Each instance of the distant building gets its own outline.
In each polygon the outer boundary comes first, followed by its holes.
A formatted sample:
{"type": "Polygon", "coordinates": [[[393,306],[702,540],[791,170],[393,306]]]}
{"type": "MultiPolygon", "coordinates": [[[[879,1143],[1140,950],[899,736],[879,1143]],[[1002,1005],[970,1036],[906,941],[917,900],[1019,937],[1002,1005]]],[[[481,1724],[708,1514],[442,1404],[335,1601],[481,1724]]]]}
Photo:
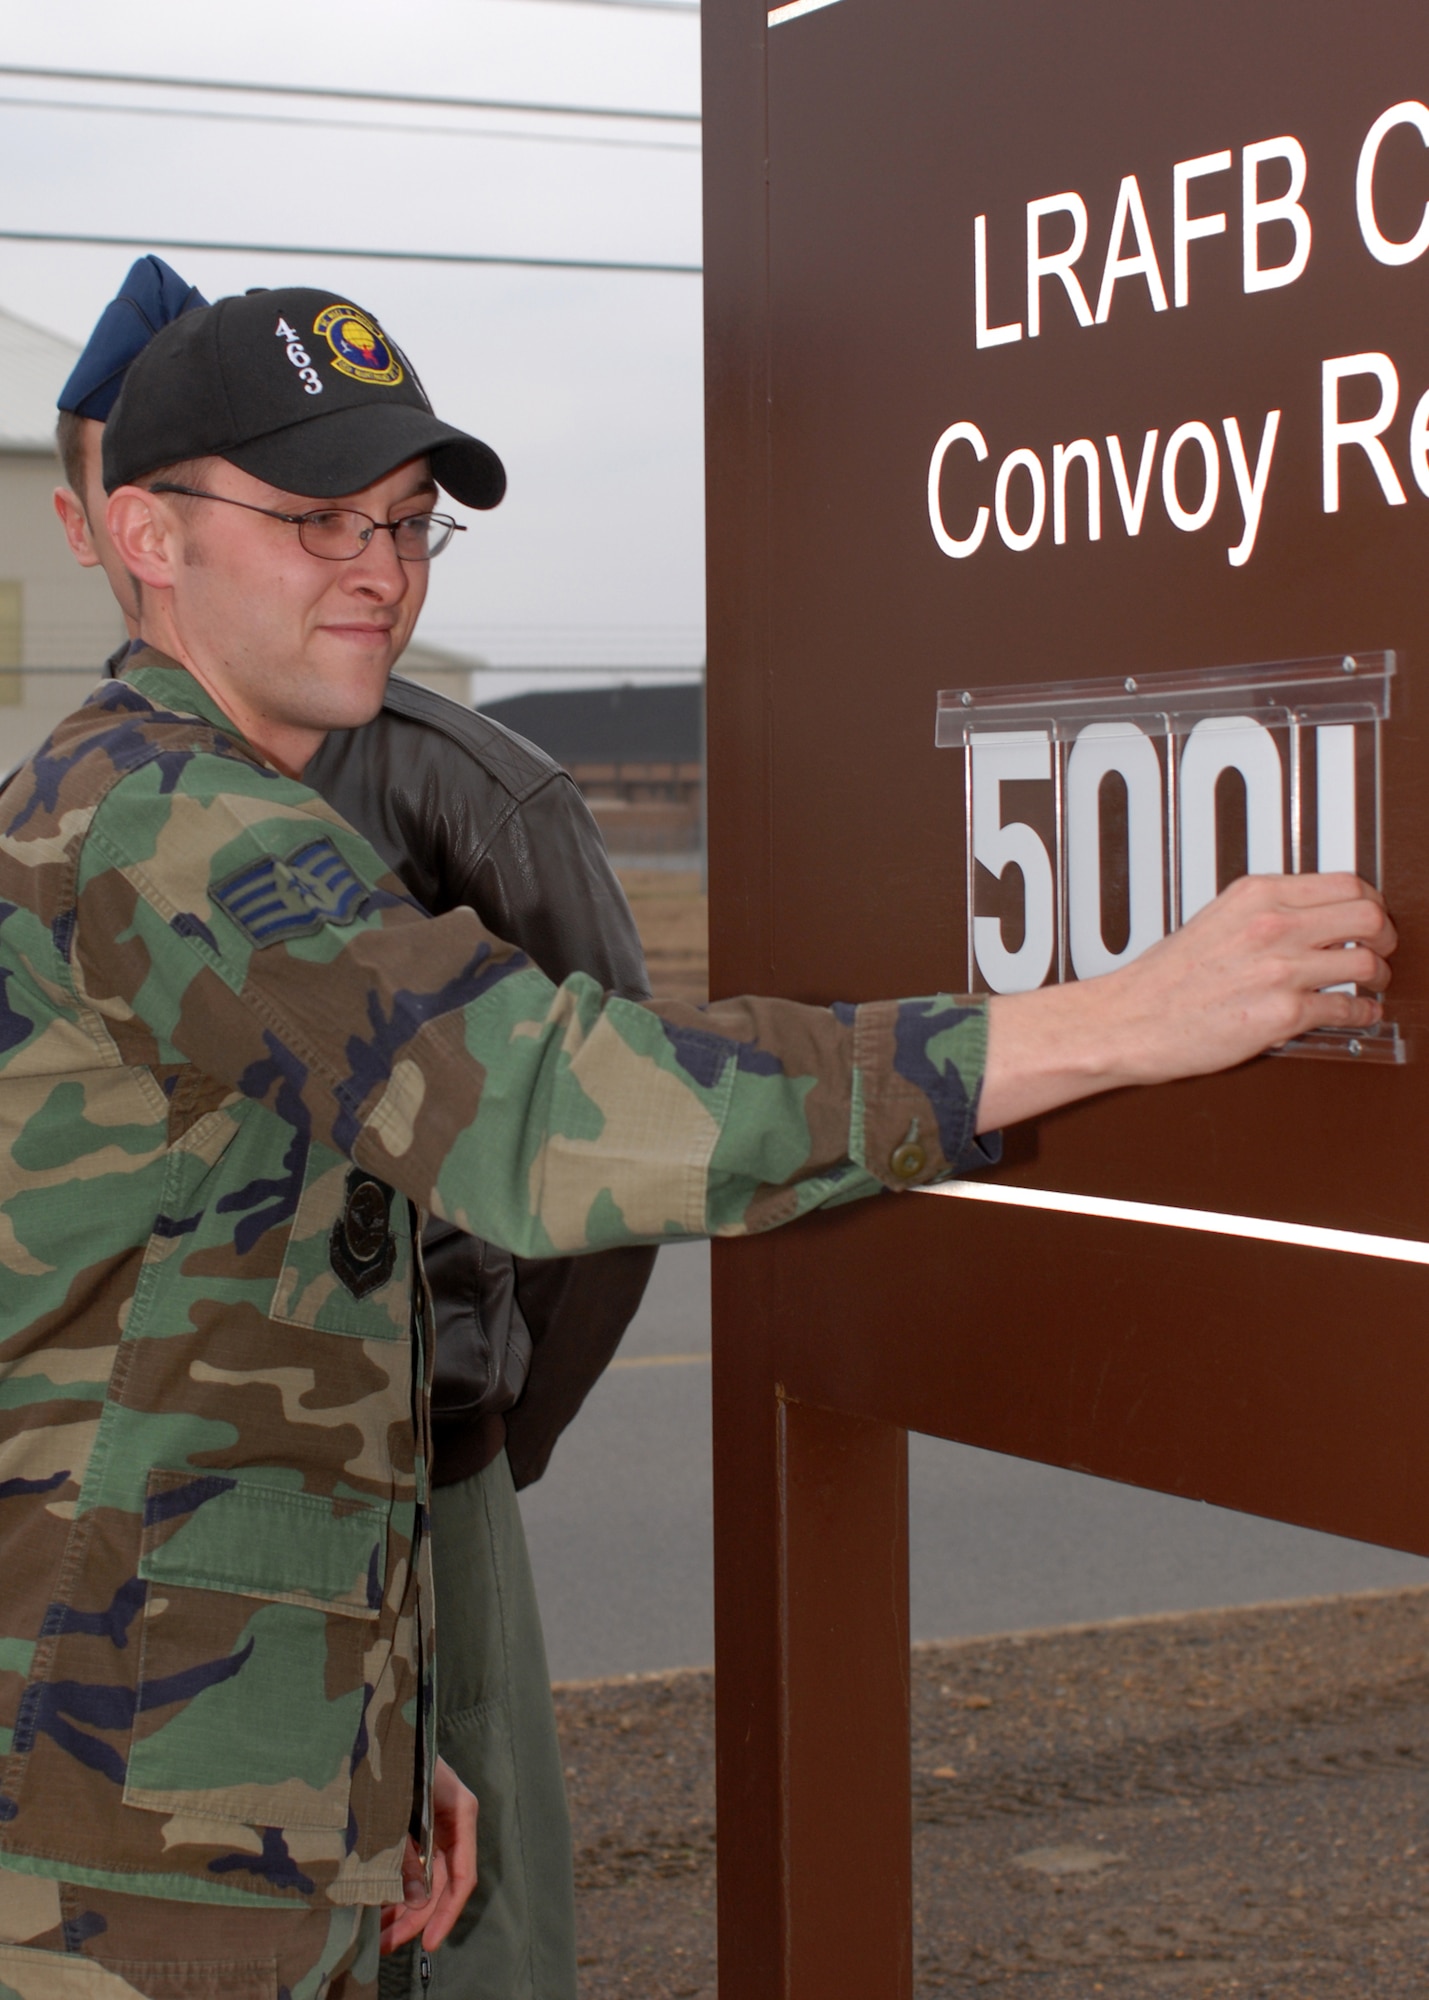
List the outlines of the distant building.
{"type": "Polygon", "coordinates": [[[548,752],[569,771],[590,804],[611,852],[624,860],[697,855],[700,846],[703,773],[703,686],[697,683],[531,692],[479,705],[488,714],[548,752]]]}
{"type": "Polygon", "coordinates": [[[77,345],[0,309],[0,774],[39,743],[57,720],[79,703],[104,659],[123,636],[123,623],[101,572],[80,570],[71,557],[50,500],[61,473],[54,447],[57,395],[79,355],[77,345]]]}
{"type": "Polygon", "coordinates": [[[415,637],[400,656],[396,669],[399,675],[418,682],[466,706],[471,706],[473,701],[473,675],[487,665],[481,657],[457,653],[415,637]]]}

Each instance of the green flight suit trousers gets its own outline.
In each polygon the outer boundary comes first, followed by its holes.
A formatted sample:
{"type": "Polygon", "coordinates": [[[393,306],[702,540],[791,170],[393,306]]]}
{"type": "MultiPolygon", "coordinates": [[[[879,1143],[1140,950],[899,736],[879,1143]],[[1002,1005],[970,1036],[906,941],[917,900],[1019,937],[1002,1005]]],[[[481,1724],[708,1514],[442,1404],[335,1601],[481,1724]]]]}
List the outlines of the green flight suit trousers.
{"type": "Polygon", "coordinates": [[[438,1745],[440,1752],[477,1796],[479,1882],[449,1941],[431,1955],[431,1985],[422,1987],[420,1951],[409,1945],[382,1962],[379,2000],[576,2000],[574,1893],[570,1825],[544,1645],[522,1524],[505,1452],[468,1480],[434,1489],[432,1534],[437,1622],[438,1745]]]}

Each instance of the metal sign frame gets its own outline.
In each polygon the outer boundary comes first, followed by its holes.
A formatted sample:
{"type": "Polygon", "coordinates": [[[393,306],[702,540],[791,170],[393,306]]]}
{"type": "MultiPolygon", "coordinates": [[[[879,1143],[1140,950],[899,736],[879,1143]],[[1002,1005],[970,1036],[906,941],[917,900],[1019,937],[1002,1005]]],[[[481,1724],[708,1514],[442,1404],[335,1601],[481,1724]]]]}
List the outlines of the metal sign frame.
{"type": "Polygon", "coordinates": [[[909,2000],[912,1990],[906,1431],[917,1431],[1429,1554],[1422,1440],[1429,1422],[1429,1187],[1415,1170],[1429,1108],[1429,1064],[1412,1059],[1429,1001],[1416,944],[1429,914],[1429,754],[1416,680],[1429,656],[1429,595],[1421,589],[1429,456],[1423,297],[1429,239],[1423,132],[1402,109],[1417,74],[1429,81],[1429,20],[1416,0],[1389,0],[1353,24],[1332,0],[1084,0],[898,0],[704,0],[712,987],[830,1001],[962,986],[968,974],[963,775],[930,728],[940,690],[996,688],[983,713],[1030,685],[1196,672],[1238,659],[1305,662],[1394,649],[1398,663],[1379,786],[1384,885],[1405,937],[1393,1004],[1410,1062],[1281,1062],[1078,1106],[1012,1136],[1003,1166],[968,1199],[889,1197],[715,1252],[714,1442],[721,1991],[734,2000],[909,2000]],[[1124,473],[1141,437],[1163,452],[1163,476],[1098,523],[1046,507],[1047,477],[1077,446],[1124,473]],[[1235,434],[1237,481],[1209,511],[1192,474],[1235,434]],[[945,458],[930,508],[930,461],[955,426],[983,440],[945,458]],[[1137,230],[1165,247],[1162,311],[1137,230]],[[1029,241],[1029,295],[1013,268],[1029,241]]]}

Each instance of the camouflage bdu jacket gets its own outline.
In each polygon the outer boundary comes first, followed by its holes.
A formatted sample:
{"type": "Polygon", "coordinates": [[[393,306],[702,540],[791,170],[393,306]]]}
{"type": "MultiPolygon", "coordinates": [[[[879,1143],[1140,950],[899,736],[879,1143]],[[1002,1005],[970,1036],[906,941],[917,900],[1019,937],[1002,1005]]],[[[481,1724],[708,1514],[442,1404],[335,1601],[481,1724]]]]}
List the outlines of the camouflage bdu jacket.
{"type": "Polygon", "coordinates": [[[406,898],[367,845],[313,792],[263,763],[187,673],[150,651],[59,727],[0,797],[0,1863],[37,1872],[194,1901],[369,1903],[401,1899],[400,1852],[431,1750],[422,1295],[412,1229],[424,1209],[528,1256],[771,1227],[828,1202],[936,1178],[985,1156],[972,1137],[985,1040],[984,1011],[945,997],[826,1010],[770,999],[697,1007],[608,998],[580,973],[557,987],[465,910],[430,919],[406,898]]]}

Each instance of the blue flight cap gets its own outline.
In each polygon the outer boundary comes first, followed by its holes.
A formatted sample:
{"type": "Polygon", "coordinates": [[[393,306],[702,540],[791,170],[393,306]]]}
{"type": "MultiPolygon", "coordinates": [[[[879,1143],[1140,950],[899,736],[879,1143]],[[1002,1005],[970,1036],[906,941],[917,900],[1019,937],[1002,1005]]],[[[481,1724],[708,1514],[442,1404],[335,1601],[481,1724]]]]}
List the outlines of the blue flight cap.
{"type": "Polygon", "coordinates": [[[119,394],[128,367],[159,330],[191,310],[209,303],[161,258],[151,254],[135,260],[117,296],[106,306],[58,399],[58,409],[103,422],[107,420],[119,394]]]}

